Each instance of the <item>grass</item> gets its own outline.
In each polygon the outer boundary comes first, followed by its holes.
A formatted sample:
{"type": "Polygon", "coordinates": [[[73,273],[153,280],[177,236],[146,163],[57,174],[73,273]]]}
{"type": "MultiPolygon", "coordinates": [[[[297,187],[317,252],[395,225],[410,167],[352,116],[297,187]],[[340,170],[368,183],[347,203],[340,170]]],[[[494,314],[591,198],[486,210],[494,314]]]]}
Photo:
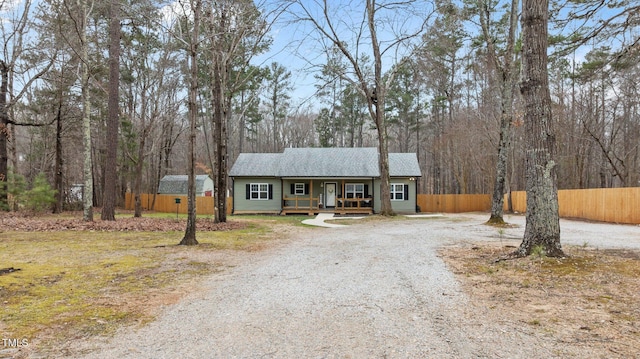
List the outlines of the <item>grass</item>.
{"type": "Polygon", "coordinates": [[[104,289],[110,289],[119,292],[131,292],[139,280],[139,273],[158,268],[159,250],[152,248],[167,241],[151,234],[139,233],[74,233],[64,232],[42,233],[24,233],[16,232],[9,235],[3,232],[0,243],[0,262],[21,270],[8,275],[0,276],[0,299],[4,304],[4,310],[0,316],[5,330],[15,337],[34,338],[39,332],[48,328],[60,328],[71,324],[84,332],[98,329],[95,323],[119,321],[130,314],[105,305],[96,305],[104,295],[104,289]]]}
{"type": "Polygon", "coordinates": [[[0,269],[12,267],[20,270],[0,276],[0,300],[2,307],[0,314],[0,329],[4,338],[25,338],[44,347],[62,339],[98,334],[108,334],[121,325],[148,321],[151,315],[143,306],[154,295],[179,290],[181,285],[188,285],[189,280],[220,270],[220,264],[200,259],[199,253],[223,250],[256,250],[262,248],[273,236],[269,221],[288,224],[295,222],[293,218],[269,218],[247,218],[246,229],[214,232],[199,232],[197,238],[201,245],[193,247],[177,246],[183,232],[104,232],[98,231],[0,232],[0,269]]]}

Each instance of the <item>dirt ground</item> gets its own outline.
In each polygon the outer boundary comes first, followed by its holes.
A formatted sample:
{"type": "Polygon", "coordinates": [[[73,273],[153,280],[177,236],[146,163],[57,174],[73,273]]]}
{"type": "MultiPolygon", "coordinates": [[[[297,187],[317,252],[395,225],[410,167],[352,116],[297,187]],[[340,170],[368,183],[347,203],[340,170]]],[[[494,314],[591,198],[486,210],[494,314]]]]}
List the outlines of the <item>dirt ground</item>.
{"type": "Polygon", "coordinates": [[[589,349],[592,358],[640,358],[640,251],[631,249],[596,249],[578,246],[569,246],[564,249],[568,257],[559,259],[539,256],[501,261],[495,261],[514,251],[518,242],[510,244],[483,243],[449,246],[440,250],[440,255],[462,284],[464,291],[476,305],[487,308],[495,320],[506,320],[519,323],[528,330],[532,330],[553,341],[589,349]]]}
{"type": "MultiPolygon", "coordinates": [[[[517,232],[523,228],[505,231],[482,228],[476,223],[466,224],[470,220],[462,215],[448,218],[457,230],[466,230],[458,224],[479,230],[460,240],[450,240],[437,252],[461,284],[463,292],[475,306],[483,309],[487,321],[518,323],[526,333],[534,333],[538,337],[571,347],[587,348],[594,358],[640,358],[640,253],[636,248],[603,248],[585,240],[583,245],[574,243],[563,246],[568,258],[558,259],[541,256],[502,261],[495,260],[513,251],[518,244],[517,232]],[[473,240],[474,236],[485,236],[477,241],[473,240]],[[494,233],[489,239],[486,233],[494,233]]],[[[95,228],[88,228],[79,220],[52,220],[33,218],[3,218],[0,222],[0,233],[9,230],[29,231],[74,230],[167,230],[165,220],[149,219],[142,222],[123,220],[115,222],[116,228],[109,228],[109,223],[98,221],[95,228]]],[[[270,244],[244,252],[231,251],[219,252],[193,252],[194,260],[202,261],[210,260],[230,268],[244,265],[263,252],[286,244],[290,241],[322,229],[295,227],[289,224],[276,223],[278,238],[270,244]]],[[[144,300],[129,302],[133,307],[138,303],[140,312],[154,315],[167,305],[181,301],[186,296],[196,294],[203,289],[194,278],[190,278],[188,285],[156,291],[144,300]]],[[[235,223],[218,229],[241,228],[241,224],[235,223]]],[[[27,351],[23,357],[31,357],[27,351]]],[[[580,228],[580,221],[575,227],[580,228]]]]}

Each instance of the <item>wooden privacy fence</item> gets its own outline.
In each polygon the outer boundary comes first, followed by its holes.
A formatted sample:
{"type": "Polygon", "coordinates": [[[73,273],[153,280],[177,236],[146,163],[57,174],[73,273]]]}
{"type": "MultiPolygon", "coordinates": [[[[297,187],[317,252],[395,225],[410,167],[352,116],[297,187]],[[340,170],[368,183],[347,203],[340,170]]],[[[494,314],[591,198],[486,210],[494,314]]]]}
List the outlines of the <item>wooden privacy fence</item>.
{"type": "MultiPolygon", "coordinates": [[[[640,188],[635,187],[633,188],[611,188],[589,189],[563,190],[558,190],[559,213],[560,217],[569,218],[578,218],[605,222],[633,224],[640,224],[640,188]]],[[[519,191],[517,192],[512,192],[513,211],[526,212],[526,191],[519,191]]]]}
{"type": "MultiPolygon", "coordinates": [[[[566,218],[576,218],[615,223],[640,224],[640,187],[633,188],[618,188],[563,190],[558,190],[559,210],[560,216],[566,218]]],[[[489,211],[491,207],[491,196],[487,194],[449,194],[437,195],[417,194],[417,204],[423,212],[433,212],[456,213],[480,211],[489,211]]],[[[154,194],[141,194],[142,209],[175,214],[177,205],[178,213],[187,213],[187,196],[156,195],[155,207],[151,208],[154,194]],[[175,198],[180,198],[180,204],[176,205],[175,198]]],[[[208,214],[213,215],[213,197],[196,197],[196,209],[198,214],[208,214]]],[[[516,191],[511,193],[514,211],[522,213],[526,212],[526,191],[516,191]]],[[[125,202],[125,209],[134,210],[133,193],[126,193],[125,202]]],[[[227,197],[227,214],[231,214],[233,202],[232,197],[227,197]]],[[[507,199],[505,195],[505,211],[507,208],[507,199]]]]}
{"type": "Polygon", "coordinates": [[[417,204],[422,212],[433,212],[456,213],[480,211],[489,211],[491,208],[491,196],[486,194],[442,194],[438,195],[418,194],[417,199],[417,204]]]}
{"type": "MultiPolygon", "coordinates": [[[[613,188],[591,189],[558,190],[559,211],[560,217],[567,218],[577,218],[614,223],[640,224],[640,188],[613,188]]],[[[454,213],[478,211],[491,211],[491,196],[487,194],[457,195],[434,195],[418,194],[417,203],[422,212],[435,212],[454,213]]],[[[516,191],[511,193],[514,212],[526,213],[526,191],[516,191]]],[[[503,207],[507,210],[507,196],[503,207]]]]}
{"type": "MultiPolygon", "coordinates": [[[[155,194],[155,207],[153,204],[153,200],[154,194],[141,194],[141,203],[143,210],[151,210],[164,213],[176,213],[186,214],[188,209],[188,202],[187,196],[173,195],[165,195],[155,194]],[[180,203],[176,205],[176,198],[180,198],[180,203]]],[[[214,215],[214,202],[213,197],[208,197],[196,196],[196,213],[200,215],[214,215]]],[[[133,194],[128,192],[125,196],[125,209],[130,210],[134,210],[134,198],[133,194]]],[[[227,214],[231,214],[232,198],[227,198],[227,214]]]]}

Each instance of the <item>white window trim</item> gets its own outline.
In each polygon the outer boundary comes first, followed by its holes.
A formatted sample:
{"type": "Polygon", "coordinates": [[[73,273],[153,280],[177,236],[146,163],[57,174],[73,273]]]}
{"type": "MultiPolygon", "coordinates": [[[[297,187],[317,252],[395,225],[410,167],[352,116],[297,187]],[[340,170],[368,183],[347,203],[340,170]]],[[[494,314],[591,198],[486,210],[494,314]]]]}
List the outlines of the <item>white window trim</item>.
{"type": "Polygon", "coordinates": [[[250,200],[269,200],[269,184],[267,183],[250,183],[250,200]],[[262,193],[264,193],[265,198],[261,198],[262,193]],[[255,199],[254,197],[254,193],[258,195],[255,199]],[[258,186],[256,190],[254,190],[254,186],[258,186]],[[262,186],[264,186],[264,190],[261,190],[262,186]]]}
{"type": "Polygon", "coordinates": [[[303,183],[295,183],[294,186],[294,194],[297,195],[305,195],[305,184],[303,183]]]}
{"type": "Polygon", "coordinates": [[[404,195],[404,188],[405,184],[401,183],[391,183],[390,186],[390,191],[391,201],[403,201],[405,200],[404,195]],[[400,189],[398,192],[397,187],[398,185],[400,189]],[[401,198],[398,198],[397,194],[401,195],[399,197],[401,198]]]}
{"type": "Polygon", "coordinates": [[[345,189],[344,198],[364,198],[364,183],[349,183],[345,184],[345,189]],[[356,187],[357,186],[361,186],[362,190],[357,192],[356,187]],[[351,197],[347,196],[350,192],[354,195],[351,197]],[[349,186],[352,186],[353,190],[348,190],[349,186]],[[360,193],[360,197],[356,196],[360,193]]]}

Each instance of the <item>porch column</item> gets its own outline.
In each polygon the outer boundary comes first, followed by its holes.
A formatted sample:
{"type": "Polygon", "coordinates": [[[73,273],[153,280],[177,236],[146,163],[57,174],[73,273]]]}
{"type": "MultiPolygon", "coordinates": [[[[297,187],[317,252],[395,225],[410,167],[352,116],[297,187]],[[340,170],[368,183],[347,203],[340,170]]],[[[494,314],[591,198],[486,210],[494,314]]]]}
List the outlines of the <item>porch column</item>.
{"type": "Polygon", "coordinates": [[[341,200],[342,198],[341,205],[341,206],[344,211],[345,205],[345,197],[346,199],[345,190],[345,182],[343,178],[341,185],[342,189],[341,194],[341,200]]]}
{"type": "Polygon", "coordinates": [[[372,213],[374,213],[375,203],[375,195],[374,197],[375,190],[374,185],[375,187],[375,179],[373,176],[371,179],[371,188],[370,192],[371,204],[371,209],[372,213]]]}
{"type": "Polygon", "coordinates": [[[313,204],[313,180],[310,180],[309,187],[309,194],[310,208],[313,209],[314,209],[313,204]]]}

